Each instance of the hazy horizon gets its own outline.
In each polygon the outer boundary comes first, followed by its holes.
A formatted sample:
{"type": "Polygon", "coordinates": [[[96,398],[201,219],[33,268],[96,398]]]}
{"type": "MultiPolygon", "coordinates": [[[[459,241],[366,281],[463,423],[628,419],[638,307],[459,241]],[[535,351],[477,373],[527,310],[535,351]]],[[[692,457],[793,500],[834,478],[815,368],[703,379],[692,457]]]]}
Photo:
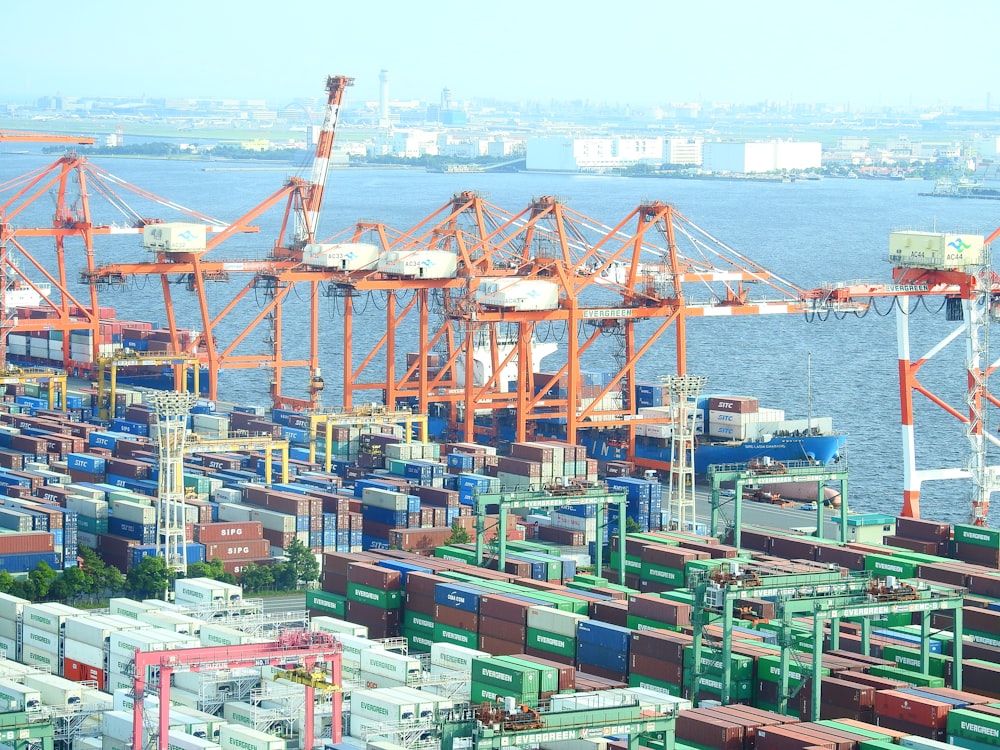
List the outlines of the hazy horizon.
{"type": "Polygon", "coordinates": [[[993,27],[1000,18],[1000,4],[989,0],[957,0],[947,5],[929,0],[844,0],[836,3],[718,0],[710,4],[668,2],[610,4],[594,1],[538,3],[516,0],[494,5],[438,0],[413,5],[392,0],[375,6],[318,0],[292,0],[262,7],[230,0],[176,0],[169,4],[100,0],[84,4],[55,0],[45,3],[12,3],[4,12],[5,39],[0,58],[5,75],[0,100],[23,101],[47,95],[129,97],[195,97],[261,99],[274,103],[322,96],[326,74],[355,77],[349,97],[356,102],[378,99],[380,69],[388,70],[391,100],[437,100],[447,87],[455,101],[489,98],[505,101],[565,101],[652,106],[684,102],[755,102],[818,103],[848,107],[890,106],[987,108],[991,103],[992,65],[972,60],[978,50],[971,30],[993,27]]]}

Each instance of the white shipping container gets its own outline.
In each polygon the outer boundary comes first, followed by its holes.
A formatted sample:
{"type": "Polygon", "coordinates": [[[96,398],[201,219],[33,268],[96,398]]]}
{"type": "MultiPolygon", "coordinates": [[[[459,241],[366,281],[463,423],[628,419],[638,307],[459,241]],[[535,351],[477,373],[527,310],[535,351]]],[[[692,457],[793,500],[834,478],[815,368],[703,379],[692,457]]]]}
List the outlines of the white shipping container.
{"type": "Polygon", "coordinates": [[[217,750],[222,747],[217,743],[207,739],[188,732],[168,731],[168,747],[172,750],[175,748],[178,750],[217,750]]]}
{"type": "Polygon", "coordinates": [[[25,686],[35,689],[41,694],[44,703],[51,706],[70,706],[82,703],[82,686],[78,683],[58,676],[54,674],[27,674],[24,678],[25,686]]]}
{"type": "Polygon", "coordinates": [[[237,601],[242,598],[242,589],[239,585],[228,584],[205,578],[195,578],[191,579],[178,579],[174,585],[174,602],[199,605],[208,603],[237,601]]]}
{"type": "Polygon", "coordinates": [[[378,261],[380,250],[378,246],[367,243],[310,243],[303,248],[303,264],[316,267],[328,268],[345,271],[355,271],[374,267],[378,261]]]}
{"type": "MultiPolygon", "coordinates": [[[[16,663],[20,657],[16,640],[5,636],[0,636],[0,656],[9,661],[16,663]]],[[[0,675],[4,670],[0,667],[0,675]]]]}
{"type": "Polygon", "coordinates": [[[367,626],[349,622],[341,619],[327,616],[315,616],[310,619],[310,623],[311,629],[321,631],[333,633],[340,633],[353,636],[357,638],[367,638],[368,634],[368,630],[367,626]]]}
{"type": "Polygon", "coordinates": [[[43,669],[53,674],[58,674],[62,671],[60,661],[57,654],[53,652],[22,644],[20,651],[20,660],[25,664],[43,669]]]}
{"type": "Polygon", "coordinates": [[[430,663],[457,671],[466,672],[471,672],[473,658],[487,658],[492,655],[486,652],[454,644],[442,643],[435,642],[431,647],[430,656],[430,663]]]}
{"type": "Polygon", "coordinates": [[[117,711],[106,711],[101,718],[101,731],[102,735],[122,742],[130,742],[132,739],[133,723],[133,716],[131,712],[117,711]]]}
{"type": "Polygon", "coordinates": [[[533,628],[575,639],[579,622],[591,619],[581,614],[559,610],[546,606],[531,606],[527,612],[527,626],[533,628]]]}
{"type": "Polygon", "coordinates": [[[741,441],[746,439],[750,433],[751,427],[747,425],[728,424],[724,425],[716,424],[710,424],[708,430],[708,436],[713,437],[741,441]]]}
{"type": "Polygon", "coordinates": [[[66,638],[64,645],[64,654],[70,655],[63,658],[68,658],[96,668],[104,669],[106,667],[107,653],[104,648],[66,638]]]}
{"type": "Polygon", "coordinates": [[[63,623],[68,617],[79,616],[87,616],[88,612],[57,603],[43,604],[29,604],[23,606],[22,612],[23,624],[56,634],[60,632],[63,623]]]}
{"type": "Polygon", "coordinates": [[[435,694],[430,694],[418,688],[405,686],[397,688],[393,688],[393,693],[404,698],[410,697],[418,703],[418,717],[425,718],[433,715],[437,711],[444,712],[451,711],[454,707],[454,701],[447,699],[435,694]]]}
{"type": "MultiPolygon", "coordinates": [[[[673,436],[674,426],[669,424],[647,424],[645,427],[645,436],[657,439],[668,439],[673,436]]],[[[637,424],[637,428],[643,426],[637,424]]]]}
{"type": "Polygon", "coordinates": [[[204,623],[200,631],[200,644],[205,647],[218,646],[232,646],[258,642],[265,642],[266,639],[256,637],[234,628],[208,623],[204,623]]]}
{"type": "Polygon", "coordinates": [[[140,622],[148,623],[162,629],[185,635],[195,636],[199,634],[203,625],[204,621],[192,616],[176,612],[162,611],[148,611],[139,614],[140,622]]]}
{"type": "Polygon", "coordinates": [[[121,500],[113,500],[111,503],[110,516],[116,518],[136,524],[147,525],[155,525],[157,518],[156,509],[150,505],[121,500]]]}
{"type": "Polygon", "coordinates": [[[0,713],[22,712],[35,710],[41,707],[42,701],[39,691],[8,679],[0,679],[0,713]]]}
{"type": "Polygon", "coordinates": [[[420,661],[416,658],[378,649],[368,649],[361,653],[360,665],[362,671],[383,675],[387,677],[397,679],[404,684],[409,680],[419,679],[422,672],[420,661]]]}
{"type": "Polygon", "coordinates": [[[371,487],[364,487],[362,491],[362,504],[389,510],[406,510],[408,506],[408,496],[406,493],[398,492],[371,487]]]}
{"type": "Polygon", "coordinates": [[[256,722],[256,715],[258,712],[252,705],[239,701],[228,701],[223,704],[223,717],[227,722],[249,726],[254,726],[256,722]]]}
{"type": "Polygon", "coordinates": [[[573,531],[584,532],[589,538],[596,534],[597,524],[597,518],[586,518],[565,513],[554,512],[550,515],[551,521],[551,525],[558,528],[568,529],[573,531]]]}
{"type": "Polygon", "coordinates": [[[238,725],[226,724],[220,729],[219,744],[224,750],[286,750],[286,742],[271,735],[246,727],[242,727],[238,725]]]}
{"type": "Polygon", "coordinates": [[[109,602],[109,612],[113,615],[118,615],[123,616],[132,620],[138,621],[139,613],[157,609],[154,605],[148,604],[130,599],[124,598],[112,598],[109,602]]]}
{"type": "Polygon", "coordinates": [[[361,658],[361,652],[368,650],[373,650],[380,651],[384,650],[384,646],[380,643],[374,642],[366,638],[352,636],[342,633],[337,635],[337,640],[342,643],[343,651],[343,663],[360,670],[361,658]]]}
{"type": "Polygon", "coordinates": [[[396,723],[417,718],[417,704],[412,698],[408,699],[394,694],[391,688],[380,688],[371,690],[352,690],[350,697],[350,707],[352,718],[356,716],[363,719],[370,719],[377,722],[388,723],[396,723]]]}

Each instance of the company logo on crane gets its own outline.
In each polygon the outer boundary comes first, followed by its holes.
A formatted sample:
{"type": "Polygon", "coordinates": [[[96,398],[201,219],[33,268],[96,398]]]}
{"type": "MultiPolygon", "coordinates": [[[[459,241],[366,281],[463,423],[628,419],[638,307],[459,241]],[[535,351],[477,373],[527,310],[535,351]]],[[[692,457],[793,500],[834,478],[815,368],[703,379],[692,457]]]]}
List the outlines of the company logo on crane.
{"type": "Polygon", "coordinates": [[[957,238],[947,245],[953,248],[960,254],[965,250],[970,248],[971,246],[963,241],[961,238],[957,238]]]}

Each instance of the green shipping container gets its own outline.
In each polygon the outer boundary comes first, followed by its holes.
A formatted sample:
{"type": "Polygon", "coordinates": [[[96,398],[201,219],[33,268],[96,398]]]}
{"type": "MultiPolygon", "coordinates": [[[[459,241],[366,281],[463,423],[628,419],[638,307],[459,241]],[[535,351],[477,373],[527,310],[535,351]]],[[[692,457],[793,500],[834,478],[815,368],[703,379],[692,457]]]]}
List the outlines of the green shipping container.
{"type": "Polygon", "coordinates": [[[439,642],[452,644],[474,649],[477,649],[479,643],[478,634],[475,632],[444,625],[440,623],[435,623],[433,633],[434,640],[439,642]]]}
{"type": "Polygon", "coordinates": [[[633,672],[629,674],[629,687],[638,687],[667,692],[671,696],[678,697],[682,696],[683,686],[675,685],[655,677],[637,674],[633,672]]]}
{"type": "Polygon", "coordinates": [[[931,675],[918,673],[895,667],[879,665],[873,665],[869,670],[870,674],[906,682],[914,687],[945,687],[945,682],[944,678],[931,675]]]}
{"type": "MultiPolygon", "coordinates": [[[[913,672],[920,673],[921,667],[920,651],[917,649],[891,645],[883,646],[882,658],[895,663],[899,668],[913,672]]],[[[929,657],[929,674],[938,677],[945,677],[950,669],[951,658],[940,654],[931,653],[929,657]]]]}
{"type": "Polygon", "coordinates": [[[947,734],[951,737],[961,738],[981,742],[994,747],[1000,746],[1000,718],[970,710],[962,709],[953,709],[948,713],[947,722],[947,734]]]}
{"type": "Polygon", "coordinates": [[[873,572],[878,574],[895,576],[898,578],[911,578],[915,576],[916,564],[911,562],[887,555],[867,554],[865,561],[865,570],[873,572]]]}
{"type": "Polygon", "coordinates": [[[347,599],[375,606],[384,609],[398,609],[402,603],[402,592],[398,590],[383,590],[349,581],[347,585],[347,599]]]}
{"type": "Polygon", "coordinates": [[[347,597],[340,595],[322,591],[306,591],[306,607],[309,609],[320,611],[328,615],[342,619],[346,616],[346,607],[347,597]]]}
{"type": "Polygon", "coordinates": [[[415,628],[401,628],[400,632],[403,637],[407,638],[409,646],[409,653],[430,653],[431,647],[435,641],[433,634],[427,634],[423,629],[415,628]]]}
{"type": "MultiPolygon", "coordinates": [[[[730,659],[731,679],[735,681],[752,681],[754,677],[754,660],[750,657],[736,654],[732,654],[730,659]]],[[[723,673],[723,663],[721,651],[703,649],[701,659],[704,674],[721,677],[723,673]]],[[[694,646],[686,646],[684,652],[684,667],[685,673],[694,666],[694,646]]]]}
{"type": "Polygon", "coordinates": [[[574,658],[576,651],[577,640],[564,635],[550,633],[546,631],[533,628],[527,628],[525,646],[532,647],[551,653],[574,658]]]}
{"type": "Polygon", "coordinates": [[[976,526],[960,524],[954,524],[954,530],[953,539],[955,543],[962,543],[985,547],[992,549],[1000,549],[1000,531],[992,529],[976,526]]]}
{"type": "Polygon", "coordinates": [[[633,630],[663,630],[680,631],[680,626],[669,624],[659,622],[648,618],[644,618],[633,615],[627,615],[627,627],[633,630]]]}
{"type": "Polygon", "coordinates": [[[538,705],[538,693],[517,693],[495,684],[472,680],[470,687],[470,700],[471,704],[482,703],[493,703],[506,697],[513,697],[518,704],[534,707],[538,705]]]}
{"type": "Polygon", "coordinates": [[[540,692],[559,692],[559,668],[546,666],[512,656],[497,656],[496,660],[503,663],[512,664],[525,667],[527,669],[536,669],[538,673],[538,684],[540,692]]]}
{"type": "MultiPolygon", "coordinates": [[[[798,687],[807,679],[812,676],[811,655],[807,654],[789,660],[789,685],[793,690],[798,687]]],[[[757,661],[757,678],[761,680],[781,684],[781,661],[779,656],[760,656],[757,661]]],[[[821,676],[829,676],[829,669],[821,667],[821,676]]]]}
{"type": "Polygon", "coordinates": [[[539,690],[539,673],[537,668],[523,666],[515,663],[503,662],[494,657],[476,657],[472,659],[471,679],[475,682],[485,683],[506,691],[503,695],[533,695],[537,698],[539,690]]]}
{"type": "Polygon", "coordinates": [[[642,562],[639,573],[641,580],[653,582],[682,588],[685,584],[685,575],[683,570],[642,562]]]}
{"type": "Polygon", "coordinates": [[[402,627],[412,630],[422,632],[428,636],[433,636],[435,622],[432,616],[416,612],[404,611],[402,627]]]}

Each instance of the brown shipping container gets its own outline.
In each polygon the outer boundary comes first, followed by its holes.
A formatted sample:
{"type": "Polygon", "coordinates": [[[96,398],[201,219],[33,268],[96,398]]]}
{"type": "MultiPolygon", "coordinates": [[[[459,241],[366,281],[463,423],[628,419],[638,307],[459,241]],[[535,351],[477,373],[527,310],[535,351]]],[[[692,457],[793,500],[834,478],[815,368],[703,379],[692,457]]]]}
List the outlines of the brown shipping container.
{"type": "Polygon", "coordinates": [[[736,720],[728,720],[705,714],[700,708],[678,713],[675,726],[675,738],[680,741],[716,750],[741,750],[744,746],[745,727],[736,720]]]}
{"type": "Polygon", "coordinates": [[[631,636],[630,653],[644,655],[663,660],[680,664],[683,663],[685,647],[693,643],[693,637],[678,633],[651,631],[634,631],[631,636]]]}
{"type": "MultiPolygon", "coordinates": [[[[480,616],[475,613],[460,609],[436,605],[434,614],[435,620],[446,626],[461,629],[475,633],[479,631],[480,616]]],[[[512,631],[511,637],[517,637],[512,631]]]]}
{"type": "Polygon", "coordinates": [[[638,617],[645,618],[671,625],[685,626],[691,624],[691,605],[686,603],[674,602],[653,596],[641,594],[629,596],[629,614],[638,617]]]}
{"type": "Polygon", "coordinates": [[[947,717],[951,704],[893,690],[879,690],[875,696],[874,707],[879,718],[890,718],[928,728],[941,729],[946,726],[947,717]]]}
{"type": "Polygon", "coordinates": [[[877,723],[880,729],[891,729],[899,731],[911,736],[918,736],[943,742],[946,738],[946,729],[939,729],[885,716],[877,716],[877,723]]]}
{"type": "Polygon", "coordinates": [[[324,572],[322,579],[322,590],[329,593],[333,593],[341,595],[346,595],[347,591],[347,579],[346,575],[340,575],[336,573],[328,572],[324,572]]]}
{"type": "Polygon", "coordinates": [[[368,563],[357,562],[349,565],[347,574],[348,581],[384,591],[399,591],[402,587],[402,577],[400,571],[368,563]]]}
{"type": "Polygon", "coordinates": [[[893,536],[883,536],[883,542],[888,546],[896,547],[927,555],[936,555],[938,551],[938,543],[911,539],[905,537],[893,536]]]}
{"type": "Polygon", "coordinates": [[[225,560],[245,560],[265,558],[270,555],[270,543],[265,539],[258,540],[248,540],[225,542],[216,542],[205,544],[206,559],[210,561],[216,559],[225,560]]]}
{"type": "Polygon", "coordinates": [[[755,398],[743,396],[734,396],[732,397],[713,397],[709,399],[708,404],[709,410],[736,413],[752,413],[758,411],[759,401],[755,398]]]}
{"type": "Polygon", "coordinates": [[[494,637],[479,635],[479,649],[487,652],[495,656],[504,655],[511,655],[523,652],[524,647],[524,643],[515,643],[505,640],[494,638],[494,637]]]}
{"type": "Polygon", "coordinates": [[[406,610],[423,614],[433,617],[435,613],[436,604],[433,595],[429,596],[421,594],[414,593],[407,591],[405,594],[405,604],[406,610]]]}
{"type": "Polygon", "coordinates": [[[605,623],[617,625],[623,627],[627,627],[627,603],[620,601],[598,601],[591,603],[589,609],[589,613],[591,618],[605,623]]]}
{"type": "Polygon", "coordinates": [[[54,537],[52,533],[40,531],[30,531],[17,533],[0,533],[0,554],[12,554],[46,552],[54,551],[54,537]]]}
{"type": "Polygon", "coordinates": [[[642,654],[631,653],[629,657],[630,661],[630,673],[651,677],[679,686],[683,684],[683,668],[680,662],[665,660],[642,654]]]}
{"type": "Polygon", "coordinates": [[[902,537],[907,537],[911,539],[934,542],[946,541],[950,538],[951,530],[950,524],[915,518],[905,517],[896,517],[896,534],[902,537]]]}
{"type": "Polygon", "coordinates": [[[555,663],[567,666],[575,667],[575,661],[573,657],[569,656],[565,656],[548,652],[529,646],[525,646],[524,650],[526,654],[531,656],[549,658],[555,663]]]}
{"type": "Polygon", "coordinates": [[[525,602],[498,595],[479,596],[479,613],[482,618],[489,618],[502,620],[519,624],[526,624],[527,610],[531,605],[525,602]]]}
{"type": "Polygon", "coordinates": [[[968,585],[970,593],[976,595],[994,598],[1000,598],[1000,574],[985,572],[972,572],[968,577],[968,585]]]}
{"type": "Polygon", "coordinates": [[[194,526],[194,541],[203,544],[211,542],[232,541],[258,540],[263,538],[263,527],[260,521],[249,521],[247,522],[229,522],[199,523],[194,526]]]}

